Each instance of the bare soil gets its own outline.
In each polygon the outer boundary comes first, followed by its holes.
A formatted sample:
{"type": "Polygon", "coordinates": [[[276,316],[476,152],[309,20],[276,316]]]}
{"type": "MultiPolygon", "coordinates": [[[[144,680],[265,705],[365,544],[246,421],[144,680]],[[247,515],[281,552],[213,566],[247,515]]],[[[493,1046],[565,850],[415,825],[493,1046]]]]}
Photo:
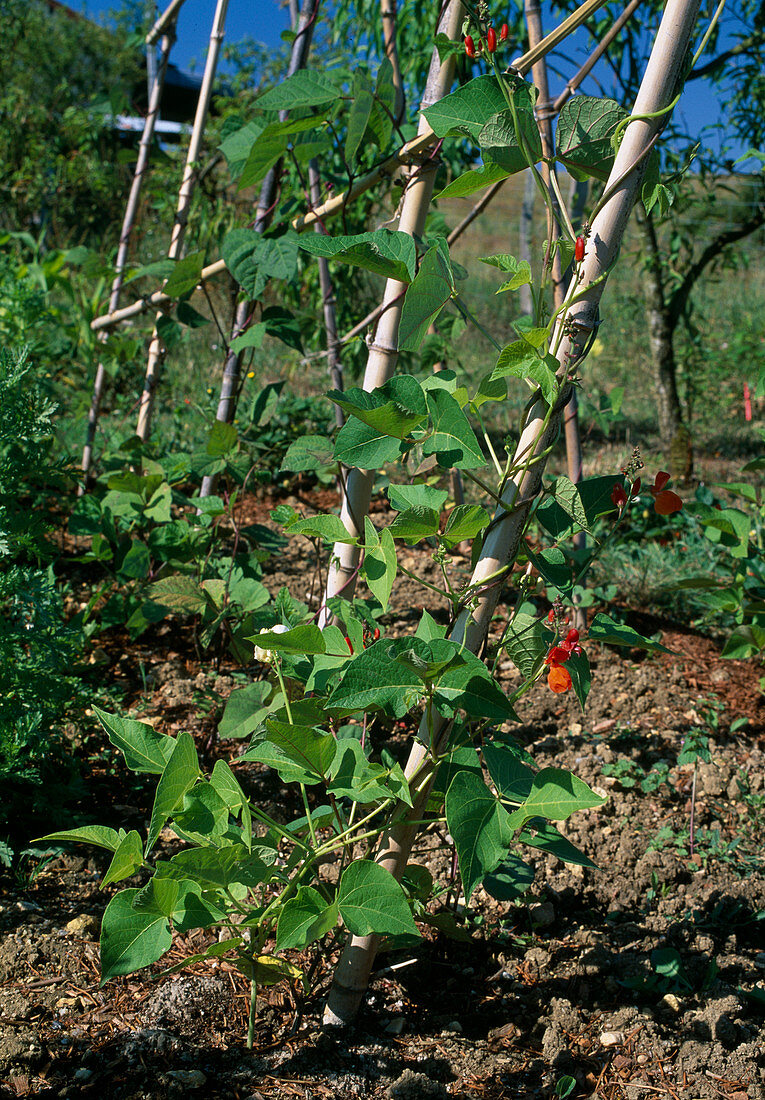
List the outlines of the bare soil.
{"type": "MultiPolygon", "coordinates": [[[[554,1098],[574,1078],[571,1096],[624,1100],[765,1099],[765,785],[765,708],[755,665],[721,660],[716,643],[674,622],[632,618],[643,633],[659,633],[673,655],[589,647],[594,675],[586,716],[569,696],[555,696],[542,686],[526,698],[517,735],[541,765],[566,766],[609,797],[603,808],[576,815],[562,829],[598,866],[597,871],[564,864],[539,852],[523,854],[536,866],[536,881],[525,904],[500,905],[478,889],[465,915],[456,881],[444,898],[464,921],[461,941],[429,928],[420,944],[404,953],[380,953],[365,1006],[352,1030],[322,1030],[321,1011],[339,944],[292,958],[310,974],[310,994],[294,984],[262,991],[253,1051],[245,1049],[248,985],[225,959],[157,979],[164,966],[99,987],[98,940],[100,919],[112,890],[99,891],[102,854],[61,856],[23,881],[5,876],[0,911],[0,1095],[117,1098],[223,1097],[238,1100],[269,1098],[379,1097],[554,1098]],[[709,743],[713,760],[697,767],[693,849],[689,838],[694,765],[676,763],[688,731],[700,724],[711,699],[722,706],[709,743]],[[683,965],[680,975],[657,975],[651,964],[653,951],[674,947],[683,965]],[[625,785],[636,776],[655,790],[625,785]],[[743,716],[749,721],[732,733],[730,724],[743,716]]],[[[216,742],[216,720],[235,682],[225,661],[218,675],[198,663],[187,624],[164,624],[135,644],[115,632],[103,639],[104,676],[123,687],[125,703],[166,731],[192,731],[205,766],[241,748],[216,742]]],[[[80,813],[89,821],[140,828],[145,824],[153,790],[125,775],[116,755],[98,746],[80,813]]],[[[251,764],[238,770],[253,797],[288,817],[291,796],[267,769],[251,764]]],[[[291,547],[273,564],[267,581],[275,592],[285,582],[300,599],[306,597],[305,559],[291,547]]],[[[454,865],[448,837],[428,834],[412,856],[448,883],[454,865]]],[[[387,625],[393,633],[412,629],[423,605],[421,588],[402,586],[387,625]]],[[[200,931],[174,944],[170,965],[208,942],[200,931]]],[[[392,751],[405,755],[405,730],[401,725],[385,732],[392,751]]],[[[428,555],[413,549],[411,562],[421,572],[428,555]]],[[[509,684],[514,673],[508,662],[499,672],[509,684]]],[[[442,614],[435,596],[429,611],[442,614]]]]}

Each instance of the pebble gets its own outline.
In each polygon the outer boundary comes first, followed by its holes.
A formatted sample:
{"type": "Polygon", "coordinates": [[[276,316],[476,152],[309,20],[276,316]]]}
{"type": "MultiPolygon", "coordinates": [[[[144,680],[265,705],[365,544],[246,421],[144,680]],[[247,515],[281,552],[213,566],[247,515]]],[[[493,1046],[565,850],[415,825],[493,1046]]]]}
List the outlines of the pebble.
{"type": "Polygon", "coordinates": [[[661,998],[661,1005],[668,1009],[675,1014],[679,1014],[681,1010],[681,1003],[678,997],[674,994],[668,993],[661,998]]]}
{"type": "Polygon", "coordinates": [[[68,922],[65,926],[65,931],[87,938],[97,938],[99,931],[99,923],[97,919],[91,915],[87,914],[81,914],[68,922]]]}
{"type": "Polygon", "coordinates": [[[621,1031],[605,1031],[600,1034],[600,1042],[603,1047],[612,1047],[622,1044],[625,1040],[625,1034],[621,1031]]]}
{"type": "Polygon", "coordinates": [[[175,1070],[173,1071],[168,1071],[167,1076],[171,1078],[179,1084],[189,1088],[201,1088],[207,1083],[207,1077],[201,1070],[175,1070]]]}
{"type": "Polygon", "coordinates": [[[453,1020],[445,1026],[445,1031],[449,1032],[458,1033],[462,1033],[464,1029],[461,1023],[457,1020],[453,1020]]]}
{"type": "Polygon", "coordinates": [[[555,921],[555,909],[551,902],[545,902],[530,906],[529,915],[532,922],[540,928],[550,927],[555,921]]]}

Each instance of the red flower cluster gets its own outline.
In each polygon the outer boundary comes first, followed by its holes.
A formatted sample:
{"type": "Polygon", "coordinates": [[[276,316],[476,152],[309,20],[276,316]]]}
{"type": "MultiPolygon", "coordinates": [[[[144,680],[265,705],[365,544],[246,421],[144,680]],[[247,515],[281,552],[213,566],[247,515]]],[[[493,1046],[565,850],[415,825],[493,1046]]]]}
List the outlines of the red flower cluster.
{"type": "Polygon", "coordinates": [[[579,644],[579,631],[573,628],[568,631],[565,641],[552,647],[545,658],[544,663],[549,666],[548,679],[548,684],[552,691],[557,694],[567,692],[572,686],[572,681],[570,673],[564,666],[571,656],[582,652],[582,648],[579,644]]]}
{"type": "MultiPolygon", "coordinates": [[[[497,48],[498,42],[505,42],[509,36],[509,27],[507,23],[503,23],[498,36],[494,27],[489,27],[486,33],[486,37],[485,41],[486,49],[489,54],[494,54],[497,48]]],[[[477,48],[474,38],[470,35],[465,35],[464,40],[465,52],[469,58],[474,59],[479,51],[481,53],[484,43],[482,39],[479,42],[477,48]]]]}
{"type": "MultiPolygon", "coordinates": [[[[664,471],[659,471],[655,478],[654,485],[647,488],[654,498],[654,507],[657,514],[668,516],[680,511],[683,505],[681,498],[675,493],[665,488],[670,478],[670,474],[664,471]]],[[[621,511],[627,503],[629,498],[624,487],[617,483],[612,490],[611,497],[613,505],[621,511]]],[[[631,495],[633,499],[640,493],[641,479],[637,478],[632,486],[631,495]]]]}

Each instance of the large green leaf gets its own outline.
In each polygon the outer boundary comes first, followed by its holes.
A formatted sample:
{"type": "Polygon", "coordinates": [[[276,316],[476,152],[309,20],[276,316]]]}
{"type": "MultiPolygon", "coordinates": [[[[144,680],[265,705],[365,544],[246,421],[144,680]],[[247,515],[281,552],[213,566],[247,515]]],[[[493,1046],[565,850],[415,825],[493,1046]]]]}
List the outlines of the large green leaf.
{"type": "MultiPolygon", "coordinates": [[[[327,710],[339,716],[349,715],[366,710],[381,709],[396,717],[401,717],[417,703],[423,687],[422,679],[390,656],[389,650],[395,653],[397,645],[382,639],[354,657],[347,667],[340,683],[334,690],[327,701],[327,710]]],[[[412,639],[398,639],[399,646],[405,646],[412,639]]]]}
{"type": "Polygon", "coordinates": [[[614,100],[584,95],[577,95],[569,99],[562,108],[558,117],[556,133],[556,156],[578,180],[590,176],[606,181],[613,163],[614,151],[611,140],[619,123],[628,116],[628,112],[614,100]]]}
{"type": "Polygon", "coordinates": [[[120,841],[114,853],[112,860],[100,885],[101,889],[110,884],[121,880],[134,874],[143,864],[143,854],[141,838],[137,830],[131,830],[120,841]]]}
{"type": "Polygon", "coordinates": [[[241,167],[239,178],[239,189],[250,187],[259,182],[285,153],[289,147],[292,135],[315,129],[323,124],[323,120],[317,117],[309,117],[300,119],[292,119],[281,122],[271,122],[260,132],[252,145],[244,163],[241,167]]]}
{"type": "Polygon", "coordinates": [[[116,851],[122,839],[116,830],[106,826],[90,825],[68,830],[61,831],[48,834],[39,840],[44,841],[60,841],[89,844],[104,848],[112,852],[116,851]]]}
{"type": "MultiPolygon", "coordinates": [[[[473,79],[453,93],[444,97],[424,112],[426,119],[439,138],[451,134],[465,134],[477,141],[480,133],[486,123],[494,116],[508,107],[497,77],[488,75],[473,79]]],[[[510,89],[520,110],[532,110],[536,100],[536,89],[519,78],[506,74],[503,78],[510,89]]]]}
{"type": "Polygon", "coordinates": [[[436,534],[439,529],[439,514],[433,509],[420,506],[415,506],[402,512],[397,515],[387,529],[391,538],[400,538],[410,545],[414,545],[422,539],[436,534]]]}
{"type": "Polygon", "coordinates": [[[427,398],[433,424],[433,432],[423,443],[423,455],[436,454],[439,464],[446,469],[453,468],[468,469],[484,466],[486,462],[475,434],[467,418],[455,399],[443,389],[428,391],[427,398]]]}
{"type": "Polygon", "coordinates": [[[541,389],[543,396],[549,405],[554,404],[561,385],[556,377],[557,360],[550,354],[543,357],[525,340],[516,340],[505,346],[500,353],[495,368],[489,376],[489,382],[510,376],[530,380],[541,389]]]}
{"type": "Polygon", "coordinates": [[[419,270],[405,296],[400,319],[398,337],[399,350],[417,351],[430,326],[435,321],[455,292],[454,276],[448,254],[448,246],[444,242],[433,245],[426,253],[421,262],[419,270]]]}
{"type": "Polygon", "coordinates": [[[528,166],[527,153],[535,163],[542,158],[543,153],[539,129],[532,110],[517,109],[517,121],[526,152],[519,145],[512,113],[509,109],[505,109],[490,118],[482,128],[477,138],[482,150],[493,162],[512,174],[522,171],[528,166]]]}
{"type": "Polygon", "coordinates": [[[273,689],[267,681],[256,681],[243,688],[234,690],[228,698],[218,729],[219,736],[223,739],[237,739],[247,736],[255,730],[262,721],[266,712],[264,705],[266,699],[273,689]]]}
{"type": "Polygon", "coordinates": [[[273,652],[299,655],[306,654],[322,654],[326,651],[325,641],[318,626],[312,622],[294,627],[282,633],[264,632],[247,639],[262,648],[273,652]]]}
{"type": "Polygon", "coordinates": [[[371,391],[366,391],[355,387],[342,391],[331,390],[327,395],[346,412],[352,415],[374,430],[397,439],[403,439],[415,428],[426,420],[428,412],[425,396],[421,384],[410,375],[396,375],[382,386],[371,391]]]}
{"type": "Polygon", "coordinates": [[[588,633],[588,640],[611,645],[632,647],[663,652],[672,652],[660,643],[645,637],[630,627],[616,622],[605,613],[598,613],[590,626],[588,633]]]}
{"type": "Polygon", "coordinates": [[[393,791],[388,785],[388,770],[383,765],[371,762],[367,758],[359,741],[351,736],[337,741],[337,751],[331,767],[331,781],[328,786],[328,791],[336,798],[346,798],[362,804],[406,794],[405,800],[411,805],[408,789],[402,791],[401,784],[397,783],[393,791]]]}
{"type": "Polygon", "coordinates": [[[334,448],[332,440],[326,436],[308,435],[293,441],[288,448],[281,465],[280,472],[285,471],[299,472],[308,471],[312,472],[324,469],[334,464],[333,452],[334,448]]]}
{"type": "Polygon", "coordinates": [[[409,234],[384,228],[375,231],[356,235],[332,236],[321,234],[305,234],[298,238],[300,247],[313,255],[334,259],[352,266],[362,268],[386,277],[409,283],[414,279],[416,268],[416,248],[414,240],[409,234]]]}
{"type": "Polygon", "coordinates": [[[340,517],[333,513],[295,519],[285,526],[285,531],[292,535],[304,535],[309,538],[331,543],[357,544],[357,538],[349,533],[340,517]]]}
{"type": "Polygon", "coordinates": [[[122,890],[110,901],[104,913],[101,929],[101,985],[114,976],[132,973],[156,961],[172,946],[168,917],[163,913],[155,910],[134,910],[132,902],[139,893],[137,889],[122,890]]]}
{"type": "Polygon", "coordinates": [[[533,885],[535,878],[535,871],[533,867],[526,863],[517,855],[510,853],[503,860],[496,870],[486,875],[483,880],[484,889],[498,901],[513,901],[520,897],[533,885]]]}
{"type": "Polygon", "coordinates": [[[304,69],[281,81],[277,85],[261,95],[256,101],[258,108],[269,111],[279,111],[302,107],[319,106],[337,101],[343,91],[335,80],[324,72],[314,69],[304,69]]]}
{"type": "Polygon", "coordinates": [[[323,936],[337,924],[339,909],[336,901],[329,905],[319,892],[311,887],[303,886],[298,888],[297,895],[286,902],[279,916],[276,937],[276,949],[280,951],[288,949],[302,949],[323,936]]]}
{"type": "Polygon", "coordinates": [[[492,741],[483,744],[483,755],[492,780],[500,794],[511,801],[521,803],[525,801],[531,792],[535,773],[519,757],[519,753],[508,743],[492,741]]]}
{"type": "Polygon", "coordinates": [[[363,567],[363,574],[370,590],[382,607],[384,613],[387,609],[389,600],[397,571],[397,557],[393,538],[389,530],[385,529],[378,535],[369,517],[365,515],[365,551],[363,567]]]}
{"type": "Polygon", "coordinates": [[[269,278],[290,281],[297,272],[298,236],[290,231],[277,238],[266,238],[261,234],[249,229],[233,229],[223,240],[221,255],[228,269],[250,298],[258,299],[269,278]]]}
{"type": "Polygon", "coordinates": [[[333,454],[336,460],[347,466],[370,470],[377,470],[387,463],[395,461],[401,452],[402,446],[401,442],[387,433],[363,423],[354,416],[349,418],[338,433],[333,454]]]}
{"type": "Polygon", "coordinates": [[[513,835],[509,815],[480,777],[469,771],[458,771],[451,783],[446,795],[445,806],[447,826],[456,846],[465,895],[469,899],[475,887],[487,873],[495,870],[507,853],[513,835]]]}
{"type": "Polygon", "coordinates": [[[293,724],[270,717],[266,722],[266,739],[273,746],[290,761],[305,769],[314,781],[325,781],[335,756],[338,743],[332,735],[307,725],[293,724]]]}
{"type": "Polygon", "coordinates": [[[172,273],[163,287],[163,292],[172,298],[180,298],[192,292],[199,282],[203,266],[204,255],[201,251],[188,255],[176,262],[172,273]]]}
{"type": "MultiPolygon", "coordinates": [[[[460,709],[472,718],[487,718],[495,722],[518,719],[507,697],[493,678],[483,662],[468,650],[461,652],[459,662],[451,664],[439,677],[436,686],[434,700],[438,709],[447,716],[452,716],[460,709]]],[[[444,639],[431,641],[430,645],[434,657],[444,659],[450,650],[457,651],[456,643],[444,639]]]]}
{"type": "Polygon", "coordinates": [[[411,508],[422,507],[433,509],[439,514],[448,500],[448,491],[424,484],[417,484],[409,485],[388,485],[388,497],[392,508],[397,511],[403,512],[411,508]]]}
{"type": "Polygon", "coordinates": [[[175,739],[157,732],[147,724],[113,715],[93,707],[94,712],[105,729],[111,743],[123,753],[127,767],[136,772],[161,775],[176,746],[175,739]]]}
{"type": "Polygon", "coordinates": [[[510,173],[495,163],[489,162],[477,169],[470,170],[460,175],[438,193],[435,197],[439,199],[453,197],[466,197],[499,181],[508,178],[510,173]]]}
{"type": "Polygon", "coordinates": [[[386,869],[371,861],[357,860],[350,864],[342,875],[337,897],[339,911],[346,926],[355,935],[368,935],[374,933],[386,935],[420,935],[413,918],[402,887],[386,869]]]}
{"type": "Polygon", "coordinates": [[[603,805],[607,799],[594,793],[585,782],[573,774],[562,769],[546,768],[538,772],[534,778],[531,792],[522,808],[528,817],[540,816],[552,820],[564,820],[577,811],[603,805]]]}
{"type": "Polygon", "coordinates": [[[192,848],[181,851],[169,861],[158,864],[155,879],[165,878],[177,881],[192,879],[204,889],[216,888],[227,889],[236,884],[252,888],[269,879],[274,873],[273,863],[276,856],[275,851],[261,847],[250,853],[244,845],[236,844],[219,849],[211,848],[192,848]]]}
{"type": "Polygon", "coordinates": [[[519,842],[554,855],[562,861],[590,868],[595,868],[596,864],[558,831],[554,825],[541,818],[533,818],[525,824],[518,837],[519,842]]]}
{"type": "Polygon", "coordinates": [[[457,505],[449,514],[443,534],[443,539],[447,546],[454,546],[464,540],[471,540],[489,525],[491,518],[487,512],[479,505],[457,505]]]}
{"type": "Polygon", "coordinates": [[[175,742],[175,745],[157,786],[145,850],[146,854],[150,852],[166,821],[181,803],[186,792],[193,786],[200,774],[196,750],[193,739],[189,733],[181,732],[175,742]]]}

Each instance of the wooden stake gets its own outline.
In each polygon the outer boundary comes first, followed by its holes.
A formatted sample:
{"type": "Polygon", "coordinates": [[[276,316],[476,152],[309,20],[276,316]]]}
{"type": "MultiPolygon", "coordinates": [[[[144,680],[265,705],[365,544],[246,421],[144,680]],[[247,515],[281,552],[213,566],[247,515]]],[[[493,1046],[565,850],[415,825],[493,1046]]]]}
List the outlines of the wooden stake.
{"type": "MultiPolygon", "coordinates": [[[[109,304],[109,310],[112,314],[118,307],[128,256],[130,240],[137,211],[143,178],[147,168],[156,122],[159,116],[162,94],[170,53],[175,37],[175,26],[171,23],[161,42],[161,54],[155,80],[150,93],[148,109],[140,142],[134,173],[122,223],[109,304]]],[[[99,361],[96,372],[88,419],[87,434],[82,459],[83,482],[79,493],[84,492],[92,463],[93,449],[106,374],[103,361],[99,361]]],[[[102,343],[106,341],[107,335],[106,330],[99,336],[102,343]]],[[[148,50],[154,50],[154,45],[149,43],[148,50]]]]}
{"type": "MultiPolygon", "coordinates": [[[[199,152],[201,147],[218,60],[223,39],[228,0],[217,0],[211,31],[207,57],[181,185],[179,192],[175,220],[167,255],[169,259],[176,260],[181,257],[188,218],[197,177],[199,152]]],[[[161,317],[160,312],[156,319],[149,350],[143,391],[141,395],[136,433],[143,441],[147,440],[150,433],[155,391],[159,371],[165,350],[160,339],[156,323],[161,317]]]]}

